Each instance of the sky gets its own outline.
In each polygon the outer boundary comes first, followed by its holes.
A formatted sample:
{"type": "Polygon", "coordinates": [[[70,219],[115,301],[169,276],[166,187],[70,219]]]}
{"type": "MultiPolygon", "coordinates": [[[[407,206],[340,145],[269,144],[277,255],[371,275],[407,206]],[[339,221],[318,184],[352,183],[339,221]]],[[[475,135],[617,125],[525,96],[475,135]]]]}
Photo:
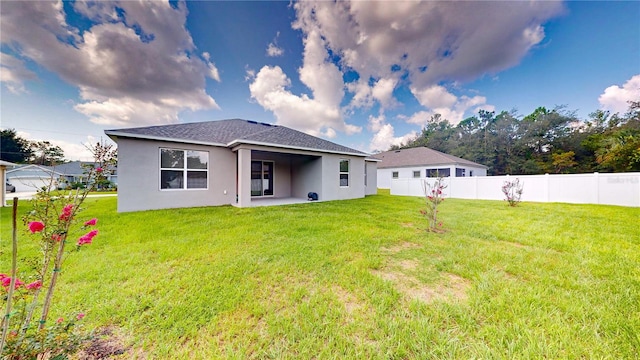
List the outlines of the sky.
{"type": "Polygon", "coordinates": [[[63,149],[68,160],[90,160],[85,144],[108,139],[103,130],[110,129],[239,118],[286,126],[365,152],[382,151],[415,137],[435,113],[455,124],[483,110],[500,112],[514,110],[523,117],[538,107],[564,106],[584,120],[596,109],[625,113],[629,100],[640,100],[640,1],[549,1],[475,2],[355,1],[347,2],[229,1],[78,1],[72,2],[4,1],[0,2],[0,128],[16,130],[21,137],[32,140],[47,140],[63,149]]]}

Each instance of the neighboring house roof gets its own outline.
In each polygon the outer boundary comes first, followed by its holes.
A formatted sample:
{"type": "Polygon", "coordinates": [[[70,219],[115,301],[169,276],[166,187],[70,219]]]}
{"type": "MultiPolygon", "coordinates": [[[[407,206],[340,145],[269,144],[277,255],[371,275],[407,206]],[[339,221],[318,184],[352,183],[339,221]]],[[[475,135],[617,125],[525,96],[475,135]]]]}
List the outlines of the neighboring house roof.
{"type": "Polygon", "coordinates": [[[0,166],[15,166],[18,165],[7,161],[1,160],[0,161],[0,166]]]}
{"type": "Polygon", "coordinates": [[[33,164],[17,165],[12,169],[7,171],[7,175],[18,173],[24,174],[27,172],[34,174],[37,172],[44,174],[44,176],[49,176],[53,173],[59,176],[84,176],[86,171],[83,165],[88,164],[92,164],[92,162],[72,161],[72,162],[60,164],[55,166],[49,166],[33,164]]]}
{"type": "Polygon", "coordinates": [[[488,168],[486,166],[467,160],[425,147],[412,148],[388,151],[374,155],[373,157],[382,160],[378,165],[378,169],[414,166],[428,166],[453,164],[458,165],[464,165],[483,168],[488,168]]]}
{"type": "Polygon", "coordinates": [[[61,175],[48,166],[32,164],[28,164],[24,165],[17,165],[12,169],[7,171],[7,175],[20,176],[44,176],[49,177],[52,173],[56,173],[57,175],[61,175]]]}
{"type": "Polygon", "coordinates": [[[369,156],[366,153],[306,134],[287,127],[239,119],[224,120],[145,127],[108,130],[104,132],[111,137],[124,137],[189,143],[228,147],[242,144],[263,145],[284,148],[348,154],[360,156],[369,156]]]}

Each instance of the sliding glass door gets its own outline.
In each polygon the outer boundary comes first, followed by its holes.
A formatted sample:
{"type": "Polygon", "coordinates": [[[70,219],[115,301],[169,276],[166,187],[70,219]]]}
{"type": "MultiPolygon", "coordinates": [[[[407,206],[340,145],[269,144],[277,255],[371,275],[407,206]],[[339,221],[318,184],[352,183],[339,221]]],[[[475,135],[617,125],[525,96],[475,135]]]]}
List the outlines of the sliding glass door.
{"type": "Polygon", "coordinates": [[[251,161],[251,196],[273,196],[273,182],[274,162],[270,161],[251,161]]]}

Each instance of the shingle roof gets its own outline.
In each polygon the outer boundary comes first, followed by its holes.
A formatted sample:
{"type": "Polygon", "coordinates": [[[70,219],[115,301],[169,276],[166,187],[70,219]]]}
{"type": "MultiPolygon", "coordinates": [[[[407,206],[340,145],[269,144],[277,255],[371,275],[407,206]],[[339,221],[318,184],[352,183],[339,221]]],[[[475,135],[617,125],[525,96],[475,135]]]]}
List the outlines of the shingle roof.
{"type": "Polygon", "coordinates": [[[390,168],[412,166],[421,166],[444,165],[449,164],[468,165],[478,167],[487,168],[486,166],[467,160],[425,147],[418,147],[409,149],[393,150],[374,155],[373,157],[382,161],[378,163],[378,168],[390,168]]]}
{"type": "Polygon", "coordinates": [[[53,172],[59,175],[69,175],[67,176],[81,175],[85,174],[86,170],[82,165],[91,164],[96,164],[92,162],[76,161],[72,161],[72,162],[60,164],[55,166],[49,166],[34,164],[29,164],[17,165],[12,169],[7,171],[10,173],[18,171],[23,170],[28,167],[37,168],[49,173],[53,172]]]}
{"type": "Polygon", "coordinates": [[[297,148],[317,150],[327,152],[347,153],[364,156],[369,155],[360,151],[309,135],[287,127],[239,119],[213,121],[133,128],[106,130],[106,135],[173,141],[180,141],[190,143],[199,143],[226,146],[244,143],[257,143],[287,148],[297,148]]]}

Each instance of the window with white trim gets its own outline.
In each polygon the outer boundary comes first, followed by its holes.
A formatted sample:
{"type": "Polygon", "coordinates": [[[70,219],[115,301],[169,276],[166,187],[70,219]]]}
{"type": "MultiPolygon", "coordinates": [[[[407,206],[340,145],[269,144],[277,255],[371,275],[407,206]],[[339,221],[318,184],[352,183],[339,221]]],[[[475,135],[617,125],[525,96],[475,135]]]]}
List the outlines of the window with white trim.
{"type": "Polygon", "coordinates": [[[397,179],[399,176],[399,175],[398,171],[394,171],[393,173],[392,171],[392,177],[393,179],[397,179]]]}
{"type": "Polygon", "coordinates": [[[178,149],[160,148],[160,190],[185,189],[208,189],[208,162],[209,153],[204,151],[184,150],[178,149]]]}
{"type": "Polygon", "coordinates": [[[421,172],[419,171],[413,171],[413,178],[420,178],[421,172]]]}
{"type": "Polygon", "coordinates": [[[350,164],[348,159],[342,159],[341,161],[340,159],[339,170],[339,177],[340,187],[348,187],[349,185],[349,168],[350,164]]]}

